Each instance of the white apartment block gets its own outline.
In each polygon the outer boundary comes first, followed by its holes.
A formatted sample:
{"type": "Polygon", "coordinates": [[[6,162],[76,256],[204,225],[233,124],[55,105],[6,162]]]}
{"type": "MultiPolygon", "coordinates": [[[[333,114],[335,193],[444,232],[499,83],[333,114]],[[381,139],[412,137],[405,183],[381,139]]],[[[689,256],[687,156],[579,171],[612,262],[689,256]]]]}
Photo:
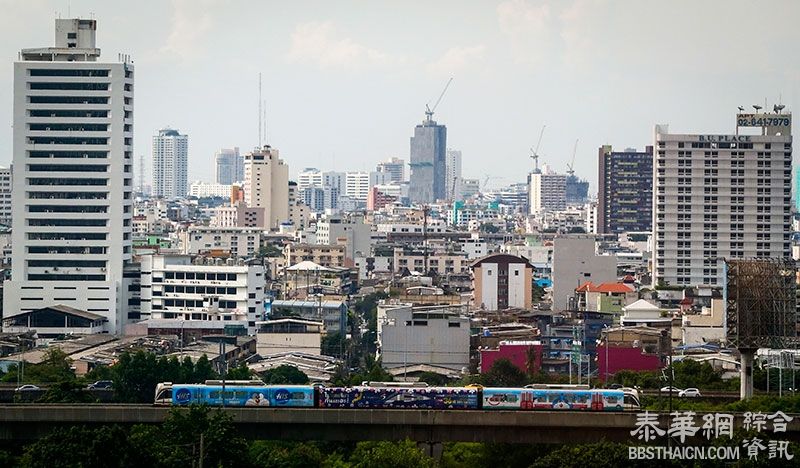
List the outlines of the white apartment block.
{"type": "Polygon", "coordinates": [[[539,214],[545,211],[562,211],[566,209],[566,180],[567,176],[563,174],[557,174],[551,171],[545,166],[541,172],[534,172],[529,175],[529,214],[539,214]]]}
{"type": "Polygon", "coordinates": [[[245,179],[243,187],[245,194],[245,202],[248,207],[265,208],[263,227],[276,231],[282,223],[289,220],[289,189],[288,166],[284,161],[279,158],[279,151],[267,145],[261,149],[245,155],[245,179]]]}
{"type": "Polygon", "coordinates": [[[362,201],[366,201],[369,195],[370,188],[374,185],[387,183],[390,179],[390,174],[378,172],[347,172],[345,175],[345,188],[344,195],[352,199],[362,201]]]}
{"type": "Polygon", "coordinates": [[[299,173],[297,182],[298,190],[300,190],[311,187],[323,187],[323,173],[315,168],[306,168],[299,173]]]}
{"type": "Polygon", "coordinates": [[[133,97],[134,67],[128,56],[121,55],[118,62],[98,62],[100,51],[95,45],[96,20],[55,19],[55,47],[22,50],[19,61],[14,63],[13,132],[13,190],[12,279],[4,285],[4,314],[6,318],[44,307],[62,305],[87,312],[104,322],[104,330],[113,334],[121,333],[125,319],[121,295],[124,265],[131,259],[133,152],[133,97]]]}
{"type": "Polygon", "coordinates": [[[208,183],[199,181],[195,181],[190,185],[189,194],[191,196],[200,198],[209,197],[230,198],[231,194],[231,185],[227,185],[215,183],[208,183]]]}
{"type": "Polygon", "coordinates": [[[378,172],[389,174],[389,180],[384,183],[400,183],[406,180],[405,177],[405,160],[394,157],[378,164],[376,170],[378,172]]]}
{"type": "Polygon", "coordinates": [[[171,199],[185,197],[188,192],[188,135],[182,135],[176,130],[168,128],[162,128],[153,138],[152,144],[153,158],[153,196],[171,199]]]}
{"type": "Polygon", "coordinates": [[[7,226],[10,226],[12,221],[12,171],[13,165],[10,167],[0,167],[0,224],[7,226]]]}
{"type": "Polygon", "coordinates": [[[182,252],[185,254],[194,255],[209,253],[213,251],[221,251],[233,257],[249,258],[258,254],[261,246],[261,235],[264,231],[260,228],[248,227],[222,227],[200,226],[194,225],[181,233],[182,252]]]}
{"type": "Polygon", "coordinates": [[[445,168],[446,180],[445,178],[446,190],[446,197],[450,200],[460,200],[461,196],[462,162],[462,155],[461,151],[448,148],[446,152],[445,168]]]}
{"type": "MultiPolygon", "coordinates": [[[[655,157],[653,202],[655,245],[653,252],[654,284],[661,282],[672,285],[723,285],[722,258],[791,258],[791,234],[792,137],[790,124],[784,127],[767,127],[758,135],[743,134],[740,127],[733,135],[671,134],[665,125],[656,126],[654,134],[655,157]]],[[[791,114],[766,114],[767,117],[779,117],[791,120],[791,114]]]]}
{"type": "MultiPolygon", "coordinates": [[[[193,264],[189,256],[171,256],[150,255],[142,257],[141,276],[141,315],[157,320],[162,319],[182,321],[197,321],[228,322],[232,324],[246,324],[249,334],[255,335],[256,320],[263,320],[265,310],[264,301],[265,271],[263,266],[247,266],[230,260],[224,264],[193,264]]],[[[223,263],[219,259],[211,261],[223,263]]]]}

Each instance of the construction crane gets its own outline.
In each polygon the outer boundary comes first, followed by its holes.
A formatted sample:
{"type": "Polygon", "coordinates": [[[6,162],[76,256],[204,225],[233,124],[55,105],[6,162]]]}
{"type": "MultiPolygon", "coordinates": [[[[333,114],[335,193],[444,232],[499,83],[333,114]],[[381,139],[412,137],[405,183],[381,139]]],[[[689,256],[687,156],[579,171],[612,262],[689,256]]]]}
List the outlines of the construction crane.
{"type": "Polygon", "coordinates": [[[426,103],[426,110],[425,112],[427,121],[431,121],[433,115],[435,111],[442,99],[445,93],[453,80],[452,76],[446,84],[443,90],[436,101],[432,108],[429,105],[429,103],[426,103]]]}
{"type": "Polygon", "coordinates": [[[535,149],[531,148],[530,158],[534,160],[534,166],[535,164],[534,171],[535,173],[539,173],[538,162],[539,156],[540,158],[539,150],[543,135],[546,125],[543,125],[542,129],[541,129],[537,144],[535,149]]]}
{"type": "Polygon", "coordinates": [[[576,139],[572,156],[571,163],[567,164],[568,168],[567,172],[570,176],[574,176],[575,171],[574,170],[574,165],[577,149],[578,141],[580,140],[576,139]]]}
{"type": "Polygon", "coordinates": [[[484,181],[481,188],[481,192],[485,192],[487,185],[490,180],[496,180],[503,179],[503,177],[487,175],[484,179],[484,181]]]}

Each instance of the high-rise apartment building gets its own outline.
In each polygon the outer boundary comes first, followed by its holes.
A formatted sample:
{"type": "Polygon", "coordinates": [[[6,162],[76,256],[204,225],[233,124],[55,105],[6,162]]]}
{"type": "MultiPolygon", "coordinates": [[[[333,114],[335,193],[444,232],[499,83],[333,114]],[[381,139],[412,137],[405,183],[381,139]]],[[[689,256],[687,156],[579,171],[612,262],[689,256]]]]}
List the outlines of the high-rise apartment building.
{"type": "Polygon", "coordinates": [[[248,207],[255,207],[264,208],[265,212],[265,228],[277,230],[281,223],[289,220],[289,188],[288,165],[280,159],[278,150],[266,145],[261,149],[245,154],[245,179],[243,187],[245,194],[245,202],[248,207]]]}
{"type": "Polygon", "coordinates": [[[0,167],[0,224],[7,226],[11,226],[12,220],[12,173],[13,165],[10,167],[0,167]]]}
{"type": "Polygon", "coordinates": [[[411,203],[430,203],[446,198],[446,139],[447,133],[446,126],[440,125],[429,116],[423,122],[415,127],[414,135],[410,140],[410,166],[411,170],[409,195],[411,203]]]}
{"type": "Polygon", "coordinates": [[[792,155],[791,114],[740,114],[735,134],[671,134],[666,125],[656,125],[654,135],[654,247],[653,254],[654,284],[683,285],[723,285],[722,258],[791,258],[791,195],[792,155]],[[776,122],[776,126],[760,127],[763,122],[776,122]],[[746,127],[759,125],[760,134],[753,135],[755,129],[746,127]]]}
{"type": "Polygon", "coordinates": [[[153,164],[153,196],[169,199],[184,197],[188,194],[188,135],[182,135],[176,130],[168,128],[162,128],[153,138],[152,144],[153,164]]]}
{"type": "Polygon", "coordinates": [[[297,182],[299,191],[300,190],[310,187],[323,187],[323,173],[316,168],[306,168],[299,173],[297,182]]]}
{"type": "Polygon", "coordinates": [[[529,191],[529,214],[540,214],[546,211],[560,211],[566,209],[566,175],[553,172],[546,164],[542,169],[530,173],[528,177],[529,191]]]}
{"type": "Polygon", "coordinates": [[[461,150],[447,149],[446,154],[445,174],[446,194],[446,198],[449,200],[456,200],[461,199],[461,195],[462,163],[462,155],[461,150]]]}
{"type": "Polygon", "coordinates": [[[386,161],[382,162],[377,165],[376,171],[389,174],[390,180],[386,183],[393,182],[403,182],[405,179],[405,174],[404,172],[405,160],[394,157],[386,161]]]}
{"type": "Polygon", "coordinates": [[[78,314],[41,324],[40,332],[50,334],[58,330],[68,331],[77,322],[100,324],[103,331],[114,334],[121,333],[126,318],[123,314],[124,267],[131,257],[133,166],[133,101],[134,67],[128,56],[121,55],[118,62],[99,62],[100,50],[95,46],[96,20],[55,19],[55,47],[21,50],[19,61],[14,63],[13,192],[12,277],[4,286],[4,318],[19,316],[19,322],[9,321],[12,327],[24,322],[30,311],[60,305],[79,310],[78,314]]]}
{"type": "Polygon", "coordinates": [[[215,161],[215,179],[217,184],[224,185],[231,185],[234,183],[243,181],[244,177],[244,160],[240,152],[238,146],[230,149],[223,148],[216,152],[214,157],[215,161]]]}
{"type": "Polygon", "coordinates": [[[596,226],[598,233],[604,234],[608,233],[615,234],[626,232],[652,231],[653,150],[652,146],[647,146],[645,152],[637,152],[633,147],[620,152],[615,152],[610,144],[599,147],[599,166],[597,215],[596,226]]]}

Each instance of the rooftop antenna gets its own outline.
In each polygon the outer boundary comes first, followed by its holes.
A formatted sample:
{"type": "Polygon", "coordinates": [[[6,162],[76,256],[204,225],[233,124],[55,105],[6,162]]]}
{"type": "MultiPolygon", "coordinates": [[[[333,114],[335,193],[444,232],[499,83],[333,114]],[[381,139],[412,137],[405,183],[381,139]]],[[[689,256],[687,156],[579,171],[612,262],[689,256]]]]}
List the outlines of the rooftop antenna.
{"type": "Polygon", "coordinates": [[[263,105],[263,131],[264,143],[268,145],[267,126],[267,114],[266,101],[264,100],[262,101],[263,105]]]}
{"type": "Polygon", "coordinates": [[[258,100],[259,98],[258,105],[258,113],[259,117],[258,128],[258,149],[262,148],[262,100],[261,73],[259,73],[258,93],[259,93],[258,100]]]}

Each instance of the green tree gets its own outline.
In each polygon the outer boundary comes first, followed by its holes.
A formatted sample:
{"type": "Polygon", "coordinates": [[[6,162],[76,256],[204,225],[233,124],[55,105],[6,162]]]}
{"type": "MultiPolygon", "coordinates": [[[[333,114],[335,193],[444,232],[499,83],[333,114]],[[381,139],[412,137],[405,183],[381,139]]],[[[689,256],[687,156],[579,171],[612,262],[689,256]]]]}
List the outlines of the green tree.
{"type": "Polygon", "coordinates": [[[204,381],[219,378],[218,374],[214,370],[211,364],[206,355],[202,355],[196,362],[194,367],[194,371],[193,382],[198,383],[204,382],[204,381]]]}
{"type": "Polygon", "coordinates": [[[260,374],[264,382],[268,384],[296,384],[300,385],[310,383],[307,375],[294,366],[288,365],[282,365],[266,371],[260,374]]]}
{"type": "Polygon", "coordinates": [[[227,372],[226,378],[230,380],[251,380],[253,377],[253,372],[249,368],[246,363],[242,362],[238,366],[231,369],[227,372]]]}
{"type": "Polygon", "coordinates": [[[251,443],[249,451],[249,456],[251,461],[254,466],[262,468],[301,468],[313,466],[320,466],[325,458],[322,452],[315,444],[309,443],[286,442],[278,441],[266,441],[261,440],[251,443]]]}
{"type": "Polygon", "coordinates": [[[98,468],[111,466],[120,467],[153,466],[155,460],[148,459],[147,455],[132,447],[124,430],[118,426],[111,426],[95,429],[91,429],[84,426],[74,426],[69,428],[57,428],[46,436],[27,446],[23,455],[20,460],[20,466],[24,468],[31,467],[73,468],[72,467],[98,468]]]}
{"type": "Polygon", "coordinates": [[[93,403],[99,401],[93,395],[85,390],[84,384],[75,380],[66,380],[49,385],[48,390],[37,401],[44,403],[93,403]]]}
{"type": "Polygon", "coordinates": [[[445,386],[452,381],[446,376],[437,373],[431,372],[422,372],[417,376],[419,381],[424,382],[432,386],[445,386]]]}
{"type": "MultiPolygon", "coordinates": [[[[613,466],[619,467],[628,466],[635,466],[639,464],[629,461],[627,446],[619,443],[602,442],[594,444],[572,445],[563,445],[557,448],[547,455],[536,460],[529,466],[536,468],[577,467],[577,466],[590,467],[613,466]]],[[[650,466],[643,463],[640,466],[650,466]]]]}
{"type": "Polygon", "coordinates": [[[507,359],[499,359],[494,362],[489,371],[483,374],[480,380],[483,385],[494,387],[522,387],[527,383],[528,379],[525,373],[513,364],[507,359]]]}
{"type": "Polygon", "coordinates": [[[382,468],[386,467],[401,468],[432,468],[436,466],[435,460],[422,453],[414,442],[407,440],[399,442],[359,442],[349,460],[354,468],[382,468]]]}

